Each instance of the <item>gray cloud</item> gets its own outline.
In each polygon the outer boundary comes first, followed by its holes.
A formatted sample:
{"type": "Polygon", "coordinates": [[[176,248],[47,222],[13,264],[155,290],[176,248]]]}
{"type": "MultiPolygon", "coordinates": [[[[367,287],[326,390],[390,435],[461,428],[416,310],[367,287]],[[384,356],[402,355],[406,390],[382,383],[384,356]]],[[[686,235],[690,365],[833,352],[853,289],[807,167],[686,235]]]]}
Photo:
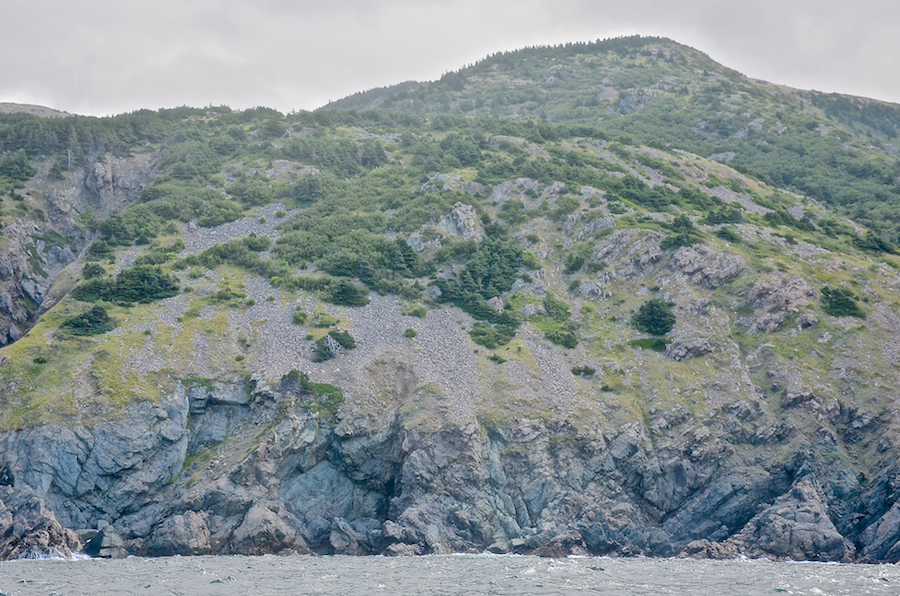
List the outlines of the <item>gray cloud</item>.
{"type": "Polygon", "coordinates": [[[852,3],[830,0],[759,0],[754,3],[700,0],[634,0],[630,2],[574,0],[448,0],[440,4],[397,0],[349,0],[335,3],[277,0],[200,0],[189,2],[126,3],[109,0],[11,2],[3,0],[5,31],[0,41],[0,59],[4,65],[0,85],[0,100],[38,103],[74,112],[103,115],[147,107],[226,104],[239,109],[263,104],[284,111],[315,108],[330,100],[358,91],[411,79],[428,80],[494,53],[530,45],[583,41],[635,33],[666,36],[708,53],[714,59],[748,75],[795,87],[844,92],[900,102],[900,80],[892,71],[900,45],[900,4],[872,0],[852,3]]]}

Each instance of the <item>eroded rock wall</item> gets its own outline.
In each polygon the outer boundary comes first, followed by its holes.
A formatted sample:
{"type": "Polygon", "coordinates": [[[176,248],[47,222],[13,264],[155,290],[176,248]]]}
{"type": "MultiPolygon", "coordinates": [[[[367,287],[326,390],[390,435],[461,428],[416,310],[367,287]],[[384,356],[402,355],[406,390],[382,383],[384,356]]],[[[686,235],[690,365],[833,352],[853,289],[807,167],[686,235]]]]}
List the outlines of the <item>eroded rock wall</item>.
{"type": "MultiPolygon", "coordinates": [[[[896,449],[888,420],[860,421],[848,407],[810,415],[800,404],[788,406],[799,417],[782,429],[758,403],[738,402],[700,420],[678,407],[611,432],[525,418],[510,426],[480,421],[421,426],[396,402],[349,420],[317,414],[301,393],[256,382],[240,397],[240,385],[221,385],[198,392],[182,387],[161,404],[135,404],[124,419],[71,429],[49,426],[11,433],[0,446],[5,524],[9,536],[32,536],[20,544],[64,553],[81,547],[72,531],[85,538],[87,551],[99,556],[300,552],[351,554],[410,554],[493,551],[559,556],[570,554],[726,557],[745,555],[797,560],[900,561],[896,489],[900,469],[890,454],[896,449]],[[835,454],[835,447],[863,441],[882,454],[869,479],[859,477],[835,454]],[[798,424],[819,417],[819,427],[798,424]]],[[[20,556],[22,549],[5,548],[6,557],[20,556]]]]}

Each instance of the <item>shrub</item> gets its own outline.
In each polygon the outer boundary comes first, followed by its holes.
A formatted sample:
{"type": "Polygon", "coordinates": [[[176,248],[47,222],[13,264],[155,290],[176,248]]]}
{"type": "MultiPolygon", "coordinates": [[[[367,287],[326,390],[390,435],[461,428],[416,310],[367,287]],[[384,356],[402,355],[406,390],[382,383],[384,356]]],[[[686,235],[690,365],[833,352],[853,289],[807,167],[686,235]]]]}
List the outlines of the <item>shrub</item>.
{"type": "Polygon", "coordinates": [[[584,366],[579,367],[575,367],[571,369],[572,373],[577,376],[591,376],[597,371],[590,367],[584,366]]]}
{"type": "Polygon", "coordinates": [[[90,302],[102,300],[120,303],[131,303],[140,302],[145,303],[170,297],[178,294],[178,285],[174,278],[163,272],[161,268],[148,265],[138,265],[131,268],[122,270],[114,280],[102,279],[93,279],[76,287],[71,294],[74,299],[90,302]]]}
{"type": "Polygon", "coordinates": [[[822,295],[821,304],[824,312],[833,316],[854,316],[860,318],[866,318],[865,313],[856,302],[856,296],[850,291],[843,288],[832,288],[825,286],[821,291],[822,295]]]}
{"type": "Polygon", "coordinates": [[[115,328],[115,323],[109,316],[106,310],[101,306],[95,305],[91,310],[71,318],[62,323],[61,327],[67,329],[71,334],[79,336],[91,336],[105,333],[115,328]]]}
{"type": "Polygon", "coordinates": [[[728,227],[723,227],[716,232],[716,236],[723,240],[733,243],[738,243],[742,241],[742,237],[730,228],[728,227]]]}
{"type": "Polygon", "coordinates": [[[368,292],[366,289],[357,286],[348,280],[344,279],[339,279],[330,284],[325,291],[325,299],[335,305],[350,306],[364,306],[368,304],[369,300],[367,296],[368,292]]]}
{"type": "Polygon", "coordinates": [[[474,342],[487,348],[494,349],[509,342],[516,335],[516,326],[509,324],[502,324],[492,325],[481,321],[477,321],[470,332],[470,336],[474,342]]]}
{"type": "Polygon", "coordinates": [[[336,341],[345,349],[353,349],[357,346],[355,340],[348,331],[332,330],[327,334],[330,336],[336,341]]]}
{"type": "Polygon", "coordinates": [[[322,362],[335,357],[341,349],[354,349],[356,346],[355,339],[347,332],[333,329],[325,336],[316,341],[313,348],[314,352],[312,360],[315,362],[322,362]]]}
{"type": "Polygon", "coordinates": [[[82,272],[82,277],[86,280],[104,276],[106,272],[104,268],[100,265],[96,263],[88,263],[83,266],[82,272]]]}
{"type": "Polygon", "coordinates": [[[403,316],[413,316],[417,317],[421,319],[425,319],[427,314],[425,307],[421,306],[416,306],[406,311],[402,311],[403,316]]]}
{"type": "Polygon", "coordinates": [[[683,214],[679,214],[673,221],[672,228],[675,234],[664,239],[660,244],[661,249],[677,248],[685,246],[691,246],[699,241],[698,233],[689,217],[683,214]]]}
{"type": "Polygon", "coordinates": [[[328,314],[324,312],[317,312],[313,317],[312,323],[316,327],[325,328],[334,326],[338,324],[339,319],[328,314]]]}
{"type": "Polygon", "coordinates": [[[296,311],[293,315],[292,320],[294,324],[299,325],[303,325],[306,323],[308,316],[306,312],[300,311],[296,311]]]}
{"type": "Polygon", "coordinates": [[[676,315],[672,312],[671,308],[674,304],[655,299],[650,299],[639,308],[638,312],[633,315],[631,321],[631,326],[640,331],[648,333],[652,335],[664,335],[673,329],[676,321],[676,315]]]}
{"type": "Polygon", "coordinates": [[[417,336],[417,332],[416,330],[411,328],[407,328],[404,333],[404,337],[411,339],[416,337],[417,336]]]}

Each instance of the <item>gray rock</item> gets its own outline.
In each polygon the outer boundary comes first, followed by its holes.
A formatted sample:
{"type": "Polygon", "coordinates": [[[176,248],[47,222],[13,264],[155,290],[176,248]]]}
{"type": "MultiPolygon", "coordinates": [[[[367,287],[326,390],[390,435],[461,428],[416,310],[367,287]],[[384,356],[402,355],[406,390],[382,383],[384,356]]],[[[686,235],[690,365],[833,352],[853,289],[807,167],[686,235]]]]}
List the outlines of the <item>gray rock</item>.
{"type": "Polygon", "coordinates": [[[541,304],[526,304],[521,310],[522,315],[526,318],[531,318],[545,313],[546,312],[544,308],[541,304]]]}
{"type": "Polygon", "coordinates": [[[703,245],[681,248],[672,256],[672,268],[686,276],[693,283],[710,289],[714,289],[736,277],[746,267],[746,262],[742,256],[734,254],[729,255],[717,252],[703,245]]]}
{"type": "Polygon", "coordinates": [[[452,235],[460,237],[463,240],[480,240],[484,238],[484,231],[481,229],[477,214],[473,206],[457,202],[452,211],[438,222],[437,227],[452,235]]]}
{"type": "Polygon", "coordinates": [[[730,540],[741,547],[749,554],[800,560],[841,561],[851,560],[855,552],[853,545],[838,532],[828,515],[828,509],[819,487],[809,479],[804,478],[795,484],[791,490],[753,518],[741,532],[730,540]]]}
{"type": "MultiPolygon", "coordinates": [[[[771,333],[778,330],[789,317],[798,312],[800,308],[811,304],[812,290],[802,279],[784,276],[778,276],[767,281],[758,283],[752,287],[748,295],[748,299],[754,308],[766,311],[761,315],[755,318],[747,331],[752,334],[763,333],[771,333]]],[[[818,319],[813,315],[809,315],[797,323],[803,327],[813,326],[818,319]]]]}
{"type": "Polygon", "coordinates": [[[118,559],[125,558],[130,554],[125,547],[125,542],[113,526],[105,526],[91,539],[86,542],[83,549],[83,552],[93,557],[118,559]]]}
{"type": "Polygon", "coordinates": [[[715,345],[711,338],[698,338],[694,339],[680,338],[675,338],[666,348],[665,352],[668,357],[676,361],[682,361],[706,355],[714,351],[715,345]]]}
{"type": "Polygon", "coordinates": [[[81,543],[73,531],[63,528],[41,498],[32,489],[25,487],[15,488],[3,485],[0,489],[0,561],[21,558],[39,558],[49,556],[71,558],[73,554],[81,551],[81,543]]]}
{"type": "Polygon", "coordinates": [[[537,556],[559,558],[566,557],[572,555],[588,555],[588,550],[583,537],[577,530],[569,530],[552,538],[547,544],[535,549],[533,554],[537,556]]]}
{"type": "Polygon", "coordinates": [[[209,514],[204,512],[200,513],[189,511],[183,514],[173,516],[167,519],[158,527],[145,545],[142,554],[146,556],[201,555],[210,554],[212,550],[210,539],[211,535],[208,526],[209,514]]]}
{"type": "Polygon", "coordinates": [[[365,541],[365,537],[360,534],[349,524],[342,518],[336,518],[333,522],[329,538],[330,545],[334,550],[334,554],[347,555],[359,555],[368,554],[367,550],[364,545],[365,541]]]}
{"type": "Polygon", "coordinates": [[[294,547],[298,538],[295,530],[270,509],[262,505],[254,505],[245,516],[242,523],[234,532],[231,538],[229,549],[231,553],[236,554],[257,555],[269,553],[275,553],[294,547]]]}
{"type": "Polygon", "coordinates": [[[425,550],[421,544],[410,544],[398,543],[389,545],[384,551],[384,555],[389,556],[418,556],[424,554],[425,550]]]}
{"type": "Polygon", "coordinates": [[[895,502],[891,508],[864,531],[860,537],[860,542],[863,546],[861,554],[864,560],[873,562],[880,561],[892,563],[900,562],[900,502],[895,502]]]}

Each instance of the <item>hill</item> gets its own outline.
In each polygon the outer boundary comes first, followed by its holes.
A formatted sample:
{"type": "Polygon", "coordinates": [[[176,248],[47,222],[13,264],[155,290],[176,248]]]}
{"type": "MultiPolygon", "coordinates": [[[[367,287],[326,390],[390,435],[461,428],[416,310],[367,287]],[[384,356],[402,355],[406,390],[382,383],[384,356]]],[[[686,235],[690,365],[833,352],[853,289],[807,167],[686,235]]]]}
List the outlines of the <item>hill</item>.
{"type": "Polygon", "coordinates": [[[589,124],[612,137],[624,136],[646,145],[684,150],[719,161],[777,187],[801,193],[841,211],[896,242],[899,232],[897,131],[900,126],[900,105],[863,98],[798,90],[748,78],[715,62],[701,52],[666,39],[633,37],[588,43],[536,48],[497,54],[467,68],[445,74],[439,81],[368,91],[331,103],[323,109],[382,109],[428,117],[438,115],[501,117],[527,121],[589,124]]]}
{"type": "Polygon", "coordinates": [[[53,548],[102,556],[298,552],[349,554],[475,552],[780,558],[856,561],[900,561],[897,486],[900,267],[892,222],[848,218],[855,205],[831,202],[798,184],[842,185],[888,209],[895,191],[880,175],[849,175],[851,164],[896,169],[884,132],[856,119],[841,123],[801,93],[748,80],[669,40],[628,40],[499,55],[436,83],[356,96],[330,107],[380,107],[284,115],[270,109],[182,108],[91,118],[44,119],[28,114],[0,115],[0,278],[0,490],[3,558],[53,548]],[[458,115],[451,99],[524,65],[536,62],[530,81],[556,60],[555,79],[581,82],[545,95],[543,120],[514,97],[458,115]],[[789,185],[744,165],[801,153],[794,142],[807,148],[789,185]],[[603,104],[580,107],[577,89],[601,88],[627,78],[603,104]],[[660,68],[673,78],[695,76],[684,96],[652,79],[660,68]],[[725,123],[677,138],[694,116],[713,122],[725,123]]]}

